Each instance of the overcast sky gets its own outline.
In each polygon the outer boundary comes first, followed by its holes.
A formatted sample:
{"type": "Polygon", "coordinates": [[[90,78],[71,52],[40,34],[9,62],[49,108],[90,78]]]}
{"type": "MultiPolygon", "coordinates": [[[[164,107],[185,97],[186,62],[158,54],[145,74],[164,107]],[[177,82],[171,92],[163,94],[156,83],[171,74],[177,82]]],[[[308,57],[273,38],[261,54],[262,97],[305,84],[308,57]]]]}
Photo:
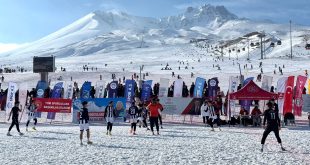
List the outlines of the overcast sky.
{"type": "Polygon", "coordinates": [[[244,17],[256,20],[271,20],[278,23],[286,23],[291,19],[295,24],[310,25],[310,0],[0,0],[0,47],[4,44],[20,44],[34,41],[43,37],[71,23],[89,13],[96,10],[110,10],[114,9],[123,11],[133,15],[142,16],[154,17],[158,18],[164,16],[174,15],[183,12],[186,7],[191,6],[198,6],[204,4],[223,5],[230,11],[240,17],[244,17]]]}

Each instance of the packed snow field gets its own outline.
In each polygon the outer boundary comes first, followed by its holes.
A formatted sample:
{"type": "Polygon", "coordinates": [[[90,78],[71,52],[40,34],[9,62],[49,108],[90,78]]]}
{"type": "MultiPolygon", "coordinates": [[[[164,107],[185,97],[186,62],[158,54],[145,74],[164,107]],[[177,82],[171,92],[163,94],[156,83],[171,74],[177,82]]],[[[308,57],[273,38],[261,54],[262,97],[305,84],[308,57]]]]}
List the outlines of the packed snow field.
{"type": "MultiPolygon", "coordinates": [[[[310,164],[310,136],[309,127],[293,127],[283,128],[280,132],[283,144],[287,151],[281,151],[272,132],[267,139],[264,153],[260,152],[261,145],[260,144],[261,137],[264,130],[262,128],[242,127],[223,127],[221,132],[217,129],[213,132],[207,127],[200,125],[193,125],[171,124],[164,123],[164,129],[160,130],[161,135],[152,135],[143,128],[137,128],[137,136],[129,135],[130,126],[126,124],[117,124],[113,127],[112,136],[105,135],[106,125],[101,125],[91,126],[91,140],[95,143],[91,145],[87,145],[85,139],[82,147],[79,142],[79,127],[76,125],[47,125],[41,124],[37,127],[38,131],[34,131],[26,132],[24,136],[19,136],[14,127],[11,132],[14,136],[10,137],[6,136],[9,124],[0,124],[0,138],[1,164],[105,164],[241,164],[310,164]]],[[[23,123],[21,129],[24,133],[25,127],[23,123]]]]}

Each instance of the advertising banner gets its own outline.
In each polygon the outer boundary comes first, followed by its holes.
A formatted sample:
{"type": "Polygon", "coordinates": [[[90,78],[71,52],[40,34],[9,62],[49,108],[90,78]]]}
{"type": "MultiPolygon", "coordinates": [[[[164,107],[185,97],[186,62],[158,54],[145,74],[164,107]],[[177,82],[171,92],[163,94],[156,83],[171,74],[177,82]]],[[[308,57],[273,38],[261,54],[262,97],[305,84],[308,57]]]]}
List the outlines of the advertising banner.
{"type": "Polygon", "coordinates": [[[135,93],[135,81],[133,80],[126,80],[125,85],[125,92],[126,102],[130,102],[129,103],[133,102],[133,100],[135,93]]]}
{"type": "Polygon", "coordinates": [[[109,86],[108,93],[108,98],[116,98],[117,96],[118,82],[119,81],[113,81],[109,84],[108,88],[109,86]]]}
{"type": "Polygon", "coordinates": [[[7,92],[6,108],[6,112],[9,113],[14,106],[15,100],[15,94],[18,89],[17,83],[11,82],[9,82],[8,93],[7,92]]]}
{"type": "Polygon", "coordinates": [[[89,112],[90,117],[90,121],[98,121],[102,122],[105,120],[103,119],[105,107],[109,104],[110,101],[113,101],[114,107],[116,107],[116,115],[122,120],[126,115],[125,111],[126,109],[126,98],[97,98],[93,99],[91,98],[89,99],[78,99],[74,100],[73,105],[73,123],[77,123],[78,121],[78,114],[82,107],[82,103],[83,101],[87,101],[88,103],[87,107],[89,112]]]}
{"type": "Polygon", "coordinates": [[[152,88],[152,80],[147,80],[146,82],[145,80],[142,86],[142,88],[141,101],[145,101],[149,100],[150,96],[151,96],[152,88]]]}
{"type": "Polygon", "coordinates": [[[202,103],[202,99],[198,98],[186,98],[164,97],[160,97],[160,102],[163,106],[164,110],[163,112],[164,114],[175,115],[200,115],[200,110],[202,103]]]}
{"type": "Polygon", "coordinates": [[[66,113],[71,113],[72,104],[72,100],[70,99],[65,99],[47,98],[35,98],[35,101],[38,107],[37,111],[40,112],[49,112],[66,113]]]}
{"type": "Polygon", "coordinates": [[[203,78],[197,77],[195,82],[194,95],[193,97],[198,98],[202,98],[203,94],[204,86],[206,80],[203,78]]]}
{"type": "Polygon", "coordinates": [[[158,96],[161,97],[167,97],[168,93],[169,83],[169,79],[164,78],[160,78],[160,81],[159,94],[158,96]]]}
{"type": "Polygon", "coordinates": [[[307,80],[307,77],[303,76],[298,75],[300,76],[297,77],[296,88],[295,96],[294,109],[294,115],[299,116],[303,115],[302,114],[303,99],[302,96],[303,90],[307,80]]]}
{"type": "Polygon", "coordinates": [[[183,85],[183,80],[181,79],[177,79],[176,81],[175,79],[174,86],[174,90],[173,95],[174,93],[173,97],[182,97],[183,85]]]}

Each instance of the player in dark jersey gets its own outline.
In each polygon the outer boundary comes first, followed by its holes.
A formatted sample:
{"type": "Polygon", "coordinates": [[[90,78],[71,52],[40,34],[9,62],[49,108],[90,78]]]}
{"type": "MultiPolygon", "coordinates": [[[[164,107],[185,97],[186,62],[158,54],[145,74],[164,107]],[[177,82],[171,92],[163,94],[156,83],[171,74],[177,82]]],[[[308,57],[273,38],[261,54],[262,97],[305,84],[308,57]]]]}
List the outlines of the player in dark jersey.
{"type": "Polygon", "coordinates": [[[112,135],[111,133],[113,125],[114,119],[116,117],[115,108],[113,106],[113,101],[110,101],[108,106],[106,106],[104,114],[104,117],[107,123],[107,131],[106,135],[112,135]]]}
{"type": "Polygon", "coordinates": [[[130,134],[131,133],[133,133],[131,134],[136,135],[136,128],[138,117],[138,108],[135,104],[135,102],[133,102],[131,107],[129,109],[128,113],[130,117],[129,122],[130,120],[131,126],[130,134]]]}
{"type": "Polygon", "coordinates": [[[36,130],[35,125],[36,127],[37,121],[36,115],[37,107],[35,104],[35,101],[33,100],[32,99],[28,108],[28,119],[26,125],[26,131],[28,131],[28,126],[30,122],[30,120],[32,120],[33,118],[34,122],[33,130],[36,130]]]}
{"type": "Polygon", "coordinates": [[[16,101],[14,106],[11,110],[9,115],[8,122],[10,119],[12,114],[12,121],[11,126],[10,126],[8,131],[7,136],[13,136],[10,133],[10,132],[14,125],[16,125],[17,130],[19,133],[19,135],[23,135],[24,134],[20,132],[19,125],[18,117],[19,115],[19,111],[20,113],[22,108],[18,101],[16,101]]]}
{"type": "Polygon", "coordinates": [[[280,144],[282,152],[286,150],[283,148],[281,139],[279,135],[279,130],[281,129],[280,124],[280,119],[278,113],[274,108],[273,110],[273,104],[272,102],[268,102],[267,104],[268,108],[264,113],[264,119],[263,124],[264,128],[267,120],[267,127],[266,127],[261,140],[262,148],[261,147],[261,152],[263,152],[265,141],[269,133],[273,131],[274,132],[278,142],[280,144]]]}
{"type": "Polygon", "coordinates": [[[83,137],[83,133],[85,129],[87,132],[87,144],[92,144],[91,140],[90,142],[90,138],[89,121],[89,116],[87,106],[88,103],[85,101],[83,102],[82,103],[83,107],[80,111],[80,117],[79,121],[80,131],[80,144],[83,145],[83,141],[82,143],[83,137]]]}

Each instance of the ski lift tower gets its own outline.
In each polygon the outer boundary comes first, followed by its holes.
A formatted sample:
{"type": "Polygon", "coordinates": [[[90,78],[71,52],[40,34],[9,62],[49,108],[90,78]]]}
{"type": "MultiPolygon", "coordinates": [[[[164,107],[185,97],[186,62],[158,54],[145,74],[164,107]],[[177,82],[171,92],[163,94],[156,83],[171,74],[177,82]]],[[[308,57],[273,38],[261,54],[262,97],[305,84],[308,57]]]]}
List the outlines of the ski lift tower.
{"type": "Polygon", "coordinates": [[[263,54],[264,56],[263,45],[263,38],[265,38],[265,36],[266,36],[264,31],[262,32],[257,36],[261,39],[260,40],[261,54],[261,60],[265,58],[264,57],[263,54]]]}

